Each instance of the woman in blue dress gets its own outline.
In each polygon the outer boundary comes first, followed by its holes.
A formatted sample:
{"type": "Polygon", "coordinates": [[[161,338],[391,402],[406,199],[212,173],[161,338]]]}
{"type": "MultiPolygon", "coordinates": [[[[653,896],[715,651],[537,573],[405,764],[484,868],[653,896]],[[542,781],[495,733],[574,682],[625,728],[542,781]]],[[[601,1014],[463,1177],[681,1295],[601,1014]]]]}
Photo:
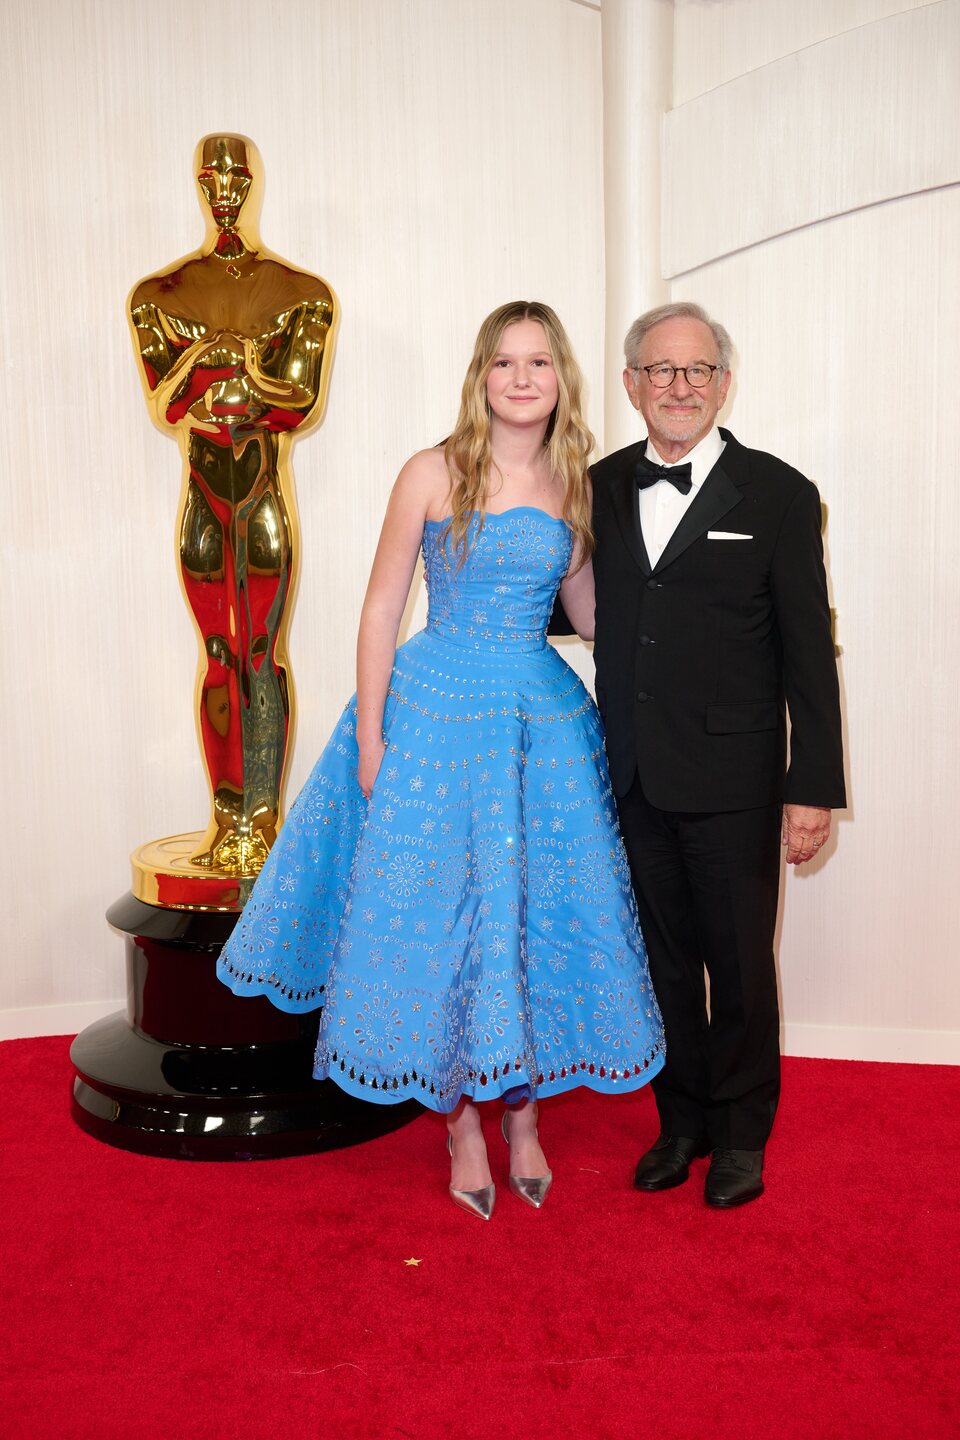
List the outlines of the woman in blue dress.
{"type": "Polygon", "coordinates": [[[290,812],[217,968],[221,979],[238,995],[264,995],[285,1011],[320,1011],[314,1074],[372,1102],[393,1103],[413,1097],[446,1116],[453,1200],[487,1220],[495,1193],[477,1102],[500,1099],[513,1193],[539,1208],[553,1179],[538,1137],[538,1099],[578,1086],[620,1093],[646,1084],[664,1064],[664,1040],[608,778],[599,715],[582,682],[545,639],[556,591],[582,637],[593,638],[589,457],[593,442],[581,416],[581,376],[563,327],[549,306],[517,301],[493,312],[481,327],[464,384],[456,428],[443,446],[420,452],[404,464],[390,497],[359,624],[356,693],[290,812]],[[421,550],[429,599],[427,627],[397,649],[398,629],[421,550]]]}

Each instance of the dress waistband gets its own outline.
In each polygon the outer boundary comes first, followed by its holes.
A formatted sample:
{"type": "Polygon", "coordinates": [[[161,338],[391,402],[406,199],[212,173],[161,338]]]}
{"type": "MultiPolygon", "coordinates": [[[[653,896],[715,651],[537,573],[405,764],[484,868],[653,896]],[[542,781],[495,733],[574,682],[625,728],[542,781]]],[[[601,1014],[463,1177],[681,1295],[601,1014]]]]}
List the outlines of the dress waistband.
{"type": "Polygon", "coordinates": [[[479,652],[520,654],[542,652],[547,646],[546,629],[526,630],[510,630],[470,623],[441,622],[428,619],[426,629],[428,634],[458,648],[479,652]]]}

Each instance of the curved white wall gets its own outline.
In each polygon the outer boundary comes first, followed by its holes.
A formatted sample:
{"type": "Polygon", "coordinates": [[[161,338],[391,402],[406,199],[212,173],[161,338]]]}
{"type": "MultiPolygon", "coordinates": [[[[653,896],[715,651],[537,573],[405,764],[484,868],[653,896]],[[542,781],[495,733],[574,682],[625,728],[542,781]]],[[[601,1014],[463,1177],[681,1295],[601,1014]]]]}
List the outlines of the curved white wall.
{"type": "Polygon", "coordinates": [[[960,9],[953,0],[944,0],[838,34],[730,80],[670,111],[664,119],[663,274],[675,276],[752,244],[855,209],[952,183],[960,174],[960,126],[957,122],[960,73],[960,9]]]}
{"type": "Polygon", "coordinates": [[[780,956],[788,1044],[794,1049],[932,1060],[960,1059],[960,996],[955,959],[957,924],[955,818],[960,808],[960,765],[956,743],[960,665],[960,576],[955,551],[960,529],[960,490],[955,483],[960,437],[956,409],[941,402],[946,374],[960,373],[960,283],[951,257],[960,253],[960,186],[801,231],[704,268],[673,286],[675,296],[696,298],[725,320],[741,355],[736,397],[726,420],[741,440],[784,456],[817,481],[830,513],[826,539],[844,698],[850,809],[839,817],[836,841],[817,865],[787,878],[780,956]]]}
{"type": "Polygon", "coordinates": [[[801,0],[672,0],[665,0],[673,8],[676,63],[673,68],[673,105],[677,107],[719,86],[767,66],[780,59],[897,14],[928,7],[932,0],[801,0]]]}
{"type": "Polygon", "coordinates": [[[960,985],[956,967],[955,818],[960,808],[960,767],[956,743],[960,666],[960,572],[955,555],[960,528],[960,424],[951,378],[960,374],[960,154],[955,108],[960,62],[960,7],[955,0],[907,9],[853,0],[799,7],[761,0],[677,1],[673,85],[685,103],[664,118],[664,249],[673,297],[697,299],[725,321],[741,357],[727,422],[743,442],[779,453],[815,479],[829,508],[828,565],[838,620],[851,804],[818,866],[787,878],[780,953],[787,1045],[795,1053],[960,1061],[960,985]]]}

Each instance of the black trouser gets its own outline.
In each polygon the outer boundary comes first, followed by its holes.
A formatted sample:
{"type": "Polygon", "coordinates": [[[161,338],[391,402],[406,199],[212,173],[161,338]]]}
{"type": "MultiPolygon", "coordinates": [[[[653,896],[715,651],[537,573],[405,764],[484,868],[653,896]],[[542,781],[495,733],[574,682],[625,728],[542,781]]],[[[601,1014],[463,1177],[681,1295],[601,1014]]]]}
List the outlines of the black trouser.
{"type": "Polygon", "coordinates": [[[618,807],[655,989],[664,1019],[667,1048],[666,1066],[652,1082],[664,1134],[706,1139],[712,1147],[761,1149],[769,1136],[778,1102],[780,1084],[779,1013],[773,946],[779,894],[781,805],[724,813],[662,812],[648,802],[637,779],[618,807]],[[709,1018],[703,969],[710,981],[709,1018]]]}

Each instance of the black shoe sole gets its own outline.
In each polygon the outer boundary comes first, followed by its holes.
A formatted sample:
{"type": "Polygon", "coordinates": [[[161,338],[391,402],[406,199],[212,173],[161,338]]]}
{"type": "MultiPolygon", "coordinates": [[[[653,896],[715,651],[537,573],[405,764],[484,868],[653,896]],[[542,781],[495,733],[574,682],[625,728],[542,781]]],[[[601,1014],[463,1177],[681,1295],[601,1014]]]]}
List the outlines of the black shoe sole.
{"type": "Polygon", "coordinates": [[[758,1190],[746,1195],[734,1198],[711,1198],[705,1194],[705,1203],[712,1208],[719,1208],[724,1209],[737,1207],[752,1202],[764,1194],[764,1188],[762,1184],[758,1190]]]}
{"type": "Polygon", "coordinates": [[[689,1169],[681,1175],[663,1180],[651,1182],[634,1179],[634,1189],[651,1193],[676,1188],[685,1183],[689,1178],[689,1169]]]}

